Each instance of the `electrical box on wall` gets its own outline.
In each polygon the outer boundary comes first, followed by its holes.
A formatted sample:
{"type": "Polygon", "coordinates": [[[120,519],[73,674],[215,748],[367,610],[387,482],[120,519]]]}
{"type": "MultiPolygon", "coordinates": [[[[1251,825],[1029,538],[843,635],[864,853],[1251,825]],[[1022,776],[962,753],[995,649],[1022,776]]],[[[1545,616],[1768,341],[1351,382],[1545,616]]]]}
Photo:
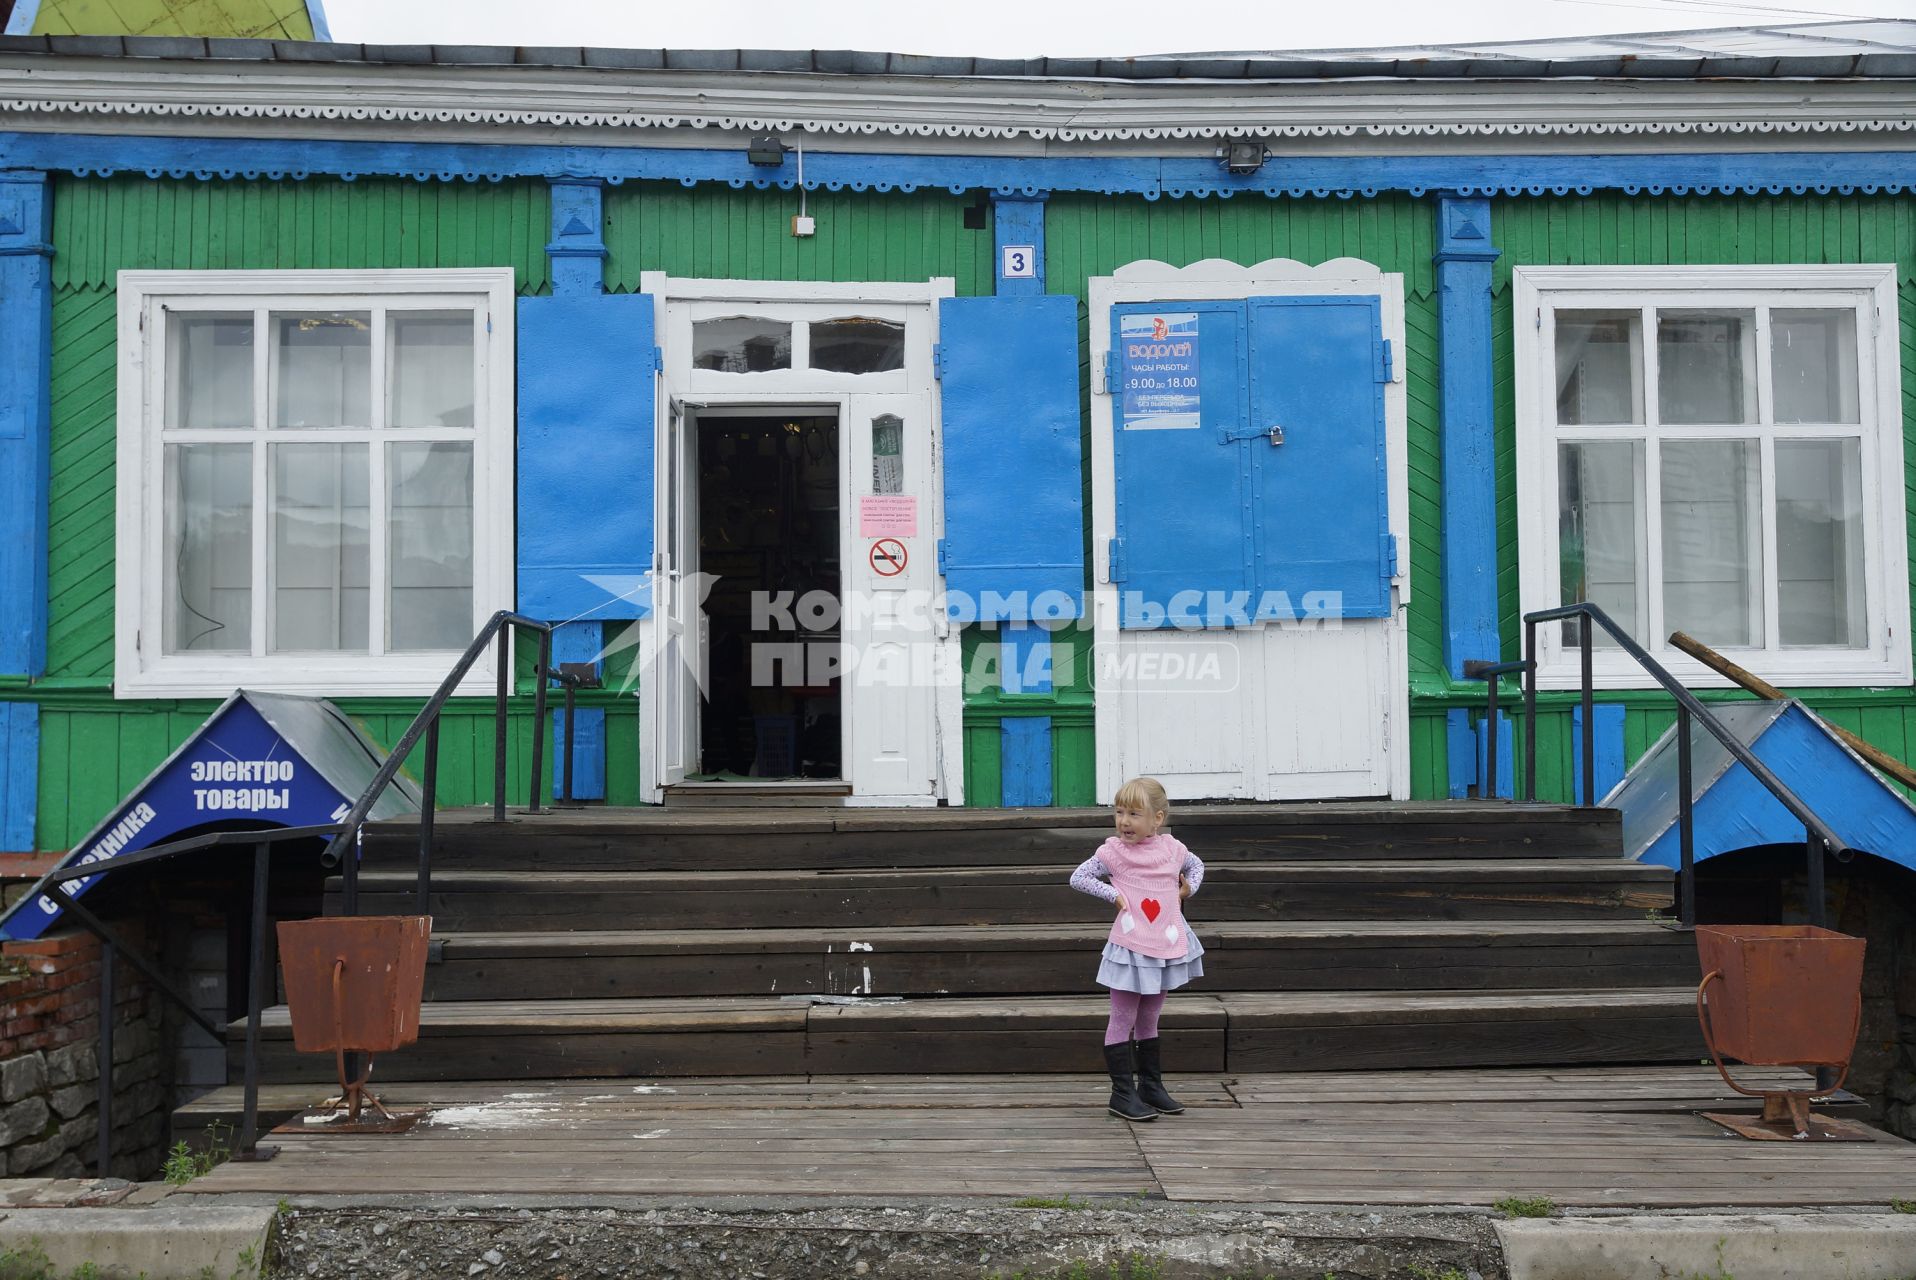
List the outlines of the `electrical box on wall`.
{"type": "Polygon", "coordinates": [[[812,216],[800,214],[793,217],[791,227],[791,234],[795,237],[809,237],[814,235],[816,230],[816,220],[812,216]]]}

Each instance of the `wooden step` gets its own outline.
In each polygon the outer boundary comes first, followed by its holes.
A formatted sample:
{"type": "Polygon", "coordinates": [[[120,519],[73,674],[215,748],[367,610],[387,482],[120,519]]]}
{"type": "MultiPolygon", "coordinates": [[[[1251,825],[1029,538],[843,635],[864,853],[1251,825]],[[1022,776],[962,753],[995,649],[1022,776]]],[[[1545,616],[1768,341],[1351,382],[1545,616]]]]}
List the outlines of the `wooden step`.
{"type": "MultiPolygon", "coordinates": [[[[1026,996],[991,999],[914,999],[824,1003],[811,999],[550,1000],[518,1002],[438,1002],[423,1008],[420,1041],[377,1059],[375,1080],[521,1080],[545,1078],[1064,1072],[1096,1071],[1108,1006],[1101,996],[1026,996]]],[[[1177,1072],[1368,1069],[1695,1060],[1702,1052],[1691,987],[1612,991],[1247,994],[1180,993],[1167,1003],[1161,1025],[1166,1066],[1177,1072]]],[[[262,1071],[267,1083],[326,1083],[334,1071],[332,1056],[296,1054],[284,1005],[262,1016],[262,1071]]],[[[240,1079],[245,1034],[237,1023],[229,1049],[230,1079],[240,1079]]]]}
{"type": "MultiPolygon", "coordinates": [[[[1109,926],[1102,922],[1084,924],[724,930],[442,933],[443,960],[427,970],[426,997],[435,1001],[688,996],[1069,994],[1090,988],[1109,926]]],[[[1697,970],[1694,943],[1689,934],[1646,922],[1357,922],[1200,922],[1207,991],[1401,990],[1661,986],[1687,981],[1697,970]]]]}
{"type": "Polygon", "coordinates": [[[673,810],[830,808],[843,806],[852,793],[852,787],[841,781],[786,780],[755,782],[683,782],[664,788],[665,805],[673,810]]]}
{"type": "MultiPolygon", "coordinates": [[[[440,870],[433,875],[430,912],[439,932],[627,928],[642,920],[668,922],[675,928],[788,927],[818,923],[906,925],[1029,924],[1109,918],[1101,901],[1068,888],[1071,863],[1032,866],[847,870],[580,872],[440,870]]],[[[1524,920],[1634,918],[1672,906],[1673,876],[1666,868],[1611,858],[1223,862],[1211,868],[1198,902],[1207,918],[1222,920],[1450,919],[1524,920]]],[[[416,905],[416,872],[377,871],[360,876],[361,912],[366,914],[411,913],[416,905]]],[[[326,910],[340,911],[336,885],[326,910]]]]}
{"type": "MultiPolygon", "coordinates": [[[[434,867],[443,870],[639,871],[991,866],[1074,863],[1089,855],[1112,830],[1104,809],[796,809],[683,811],[653,808],[584,810],[525,815],[513,810],[504,823],[491,821],[491,810],[455,810],[437,815],[434,867]]],[[[1353,802],[1336,804],[1179,806],[1173,816],[1174,831],[1208,863],[1275,859],[1345,861],[1356,859],[1614,857],[1621,855],[1619,815],[1612,810],[1489,802],[1353,802]]],[[[367,827],[365,868],[398,873],[417,866],[418,824],[391,822],[367,827]]]]}

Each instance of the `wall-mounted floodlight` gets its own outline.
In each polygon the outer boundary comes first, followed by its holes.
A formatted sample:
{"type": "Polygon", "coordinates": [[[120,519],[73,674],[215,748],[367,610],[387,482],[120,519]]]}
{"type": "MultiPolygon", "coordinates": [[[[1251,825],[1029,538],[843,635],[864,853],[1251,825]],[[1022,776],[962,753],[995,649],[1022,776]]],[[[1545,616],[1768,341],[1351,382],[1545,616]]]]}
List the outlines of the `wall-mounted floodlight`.
{"type": "Polygon", "coordinates": [[[1217,156],[1225,170],[1230,174],[1242,176],[1252,174],[1259,170],[1267,157],[1263,143],[1256,140],[1232,139],[1218,149],[1217,156]]]}
{"type": "Polygon", "coordinates": [[[777,167],[783,165],[785,153],[790,149],[777,136],[768,134],[752,137],[748,145],[747,158],[752,165],[759,166],[777,167]]]}

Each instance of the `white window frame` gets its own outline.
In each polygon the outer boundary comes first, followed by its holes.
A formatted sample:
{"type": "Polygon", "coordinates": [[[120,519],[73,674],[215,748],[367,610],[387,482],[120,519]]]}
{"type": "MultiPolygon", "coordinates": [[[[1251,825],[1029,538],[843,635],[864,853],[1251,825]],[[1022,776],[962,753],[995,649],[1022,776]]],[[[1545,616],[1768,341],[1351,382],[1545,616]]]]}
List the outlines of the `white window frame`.
{"type": "MultiPolygon", "coordinates": [[[[514,274],[511,268],[453,269],[213,271],[123,271],[118,274],[118,351],[115,693],[117,697],[223,697],[240,688],[302,694],[416,696],[434,692],[464,648],[382,654],[310,652],[261,656],[227,653],[165,654],[163,647],[165,310],[257,310],[296,306],[338,311],[362,310],[397,301],[475,308],[482,315],[474,357],[478,388],[473,431],[474,579],[472,633],[514,598],[514,274]]],[[[373,587],[383,589],[385,532],[373,530],[373,587]]],[[[489,663],[481,661],[461,689],[478,692],[490,683],[489,663]]],[[[267,519],[264,494],[254,493],[255,521],[267,519]]]]}
{"type": "MultiPolygon", "coordinates": [[[[1911,682],[1909,579],[1896,270],[1893,264],[1612,267],[1518,267],[1513,270],[1517,495],[1521,602],[1525,612],[1562,604],[1558,540],[1558,441],[1640,438],[1643,428],[1556,427],[1554,314],[1558,310],[1673,308],[1855,308],[1861,455],[1866,645],[1854,649],[1782,648],[1771,618],[1763,648],[1723,648],[1724,655],[1774,684],[1790,686],[1859,686],[1911,682]]],[[[1730,682],[1668,644],[1662,604],[1656,489],[1651,485],[1643,495],[1649,534],[1644,648],[1686,685],[1721,688],[1730,682]]],[[[1580,651],[1550,625],[1538,627],[1539,685],[1550,690],[1580,687],[1580,651]]],[[[1595,687],[1618,689],[1653,687],[1651,678],[1621,650],[1599,646],[1592,657],[1595,687]]],[[[1759,336],[1757,420],[1740,430],[1758,440],[1797,435],[1788,423],[1773,427],[1768,355],[1759,336]]],[[[1766,465],[1762,502],[1764,591],[1774,601],[1777,570],[1772,470],[1766,465]]],[[[1720,439],[1738,432],[1706,427],[1662,428],[1662,435],[1720,439]]],[[[1654,366],[1643,370],[1646,419],[1655,400],[1654,366]]],[[[1654,347],[1655,332],[1645,329],[1643,345],[1654,347]]]]}

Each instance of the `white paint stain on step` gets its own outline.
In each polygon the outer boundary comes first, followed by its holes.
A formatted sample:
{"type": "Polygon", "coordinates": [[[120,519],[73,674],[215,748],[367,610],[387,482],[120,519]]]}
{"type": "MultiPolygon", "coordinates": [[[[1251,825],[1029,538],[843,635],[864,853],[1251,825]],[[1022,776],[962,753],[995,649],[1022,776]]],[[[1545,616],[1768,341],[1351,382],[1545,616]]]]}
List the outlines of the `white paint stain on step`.
{"type": "Polygon", "coordinates": [[[525,1101],[503,1100],[502,1101],[443,1108],[430,1113],[423,1123],[431,1127],[482,1130],[517,1130],[551,1127],[558,1108],[534,1106],[525,1101]]]}
{"type": "Polygon", "coordinates": [[[640,1140],[656,1138],[668,1135],[671,1131],[669,1128],[662,1128],[643,1133],[634,1134],[633,1137],[640,1140]]]}

